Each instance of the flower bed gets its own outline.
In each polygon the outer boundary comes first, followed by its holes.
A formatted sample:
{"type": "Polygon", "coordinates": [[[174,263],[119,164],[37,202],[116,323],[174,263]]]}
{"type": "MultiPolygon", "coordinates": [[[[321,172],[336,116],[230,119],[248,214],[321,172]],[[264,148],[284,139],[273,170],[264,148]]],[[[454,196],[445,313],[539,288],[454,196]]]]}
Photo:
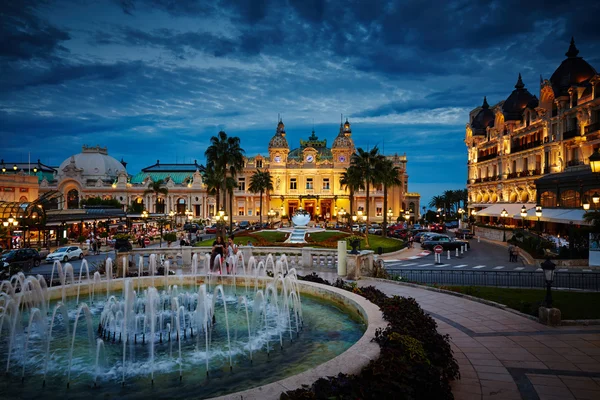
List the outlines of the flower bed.
{"type": "MultiPolygon", "coordinates": [[[[381,354],[378,360],[373,361],[357,375],[340,374],[335,377],[320,378],[309,387],[286,392],[280,398],[285,399],[314,399],[318,398],[365,399],[397,398],[402,399],[453,399],[449,381],[460,378],[458,365],[452,354],[448,335],[442,335],[437,332],[435,321],[425,313],[414,299],[396,296],[389,297],[373,286],[360,288],[355,284],[349,284],[339,279],[333,285],[359,294],[380,307],[385,319],[390,323],[386,329],[378,330],[374,339],[381,346],[381,354]]],[[[313,273],[300,279],[326,284],[330,284],[313,273]]]]}

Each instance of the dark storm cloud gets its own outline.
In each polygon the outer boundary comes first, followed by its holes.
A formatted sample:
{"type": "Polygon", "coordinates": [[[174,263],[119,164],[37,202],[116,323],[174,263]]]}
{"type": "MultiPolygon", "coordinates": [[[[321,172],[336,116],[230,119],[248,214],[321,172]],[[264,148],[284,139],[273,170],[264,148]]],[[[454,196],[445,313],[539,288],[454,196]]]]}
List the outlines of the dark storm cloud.
{"type": "Polygon", "coordinates": [[[46,4],[45,1],[26,0],[14,1],[8,0],[0,2],[0,58],[7,60],[28,60],[34,58],[48,58],[66,50],[62,43],[70,39],[69,33],[50,24],[37,15],[38,8],[46,4]]]}

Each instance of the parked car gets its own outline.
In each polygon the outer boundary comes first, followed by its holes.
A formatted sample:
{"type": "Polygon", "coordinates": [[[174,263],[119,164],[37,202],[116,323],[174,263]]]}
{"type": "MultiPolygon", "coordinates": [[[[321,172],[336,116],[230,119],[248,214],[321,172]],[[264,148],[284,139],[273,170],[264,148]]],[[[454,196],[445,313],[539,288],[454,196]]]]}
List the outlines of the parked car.
{"type": "Polygon", "coordinates": [[[205,228],[205,233],[208,234],[216,234],[217,230],[217,229],[216,225],[212,225],[205,228]]]}
{"type": "Polygon", "coordinates": [[[446,227],[447,228],[451,229],[458,228],[459,224],[458,221],[450,221],[445,223],[446,227]]]}
{"type": "Polygon", "coordinates": [[[421,231],[416,233],[413,235],[413,240],[416,242],[420,242],[422,237],[425,233],[428,233],[425,231],[421,231]]]}
{"type": "Polygon", "coordinates": [[[430,230],[431,232],[444,233],[446,232],[446,228],[445,224],[434,224],[430,226],[430,230]]]}
{"type": "Polygon", "coordinates": [[[382,233],[382,229],[379,224],[371,224],[368,230],[369,235],[370,234],[374,234],[379,235],[382,233]]]}
{"type": "Polygon", "coordinates": [[[461,229],[456,232],[456,237],[458,238],[465,239],[469,239],[473,238],[473,234],[470,229],[461,229]]]}
{"type": "Polygon", "coordinates": [[[421,224],[416,223],[418,224],[413,224],[413,230],[416,230],[421,229],[421,224]]]}
{"type": "Polygon", "coordinates": [[[438,235],[432,237],[428,240],[421,243],[421,248],[429,250],[433,250],[436,245],[441,245],[444,251],[450,250],[452,251],[461,247],[466,244],[468,249],[470,247],[469,242],[465,241],[453,239],[446,235],[438,235]]]}
{"type": "Polygon", "coordinates": [[[247,221],[241,221],[238,226],[241,230],[243,230],[248,229],[250,225],[249,221],[245,220],[247,221]]]}
{"type": "Polygon", "coordinates": [[[53,262],[57,260],[61,261],[66,262],[73,259],[81,259],[84,257],[82,249],[76,246],[69,246],[63,247],[57,249],[46,257],[46,262],[53,262]]]}
{"type": "Polygon", "coordinates": [[[358,224],[354,224],[353,226],[352,224],[352,231],[354,232],[358,232],[360,230],[360,226],[358,224]]]}
{"type": "Polygon", "coordinates": [[[34,267],[40,266],[41,261],[41,257],[36,249],[26,248],[24,249],[15,249],[6,251],[0,255],[0,265],[2,268],[15,267],[20,267],[22,270],[27,271],[34,267]]]}

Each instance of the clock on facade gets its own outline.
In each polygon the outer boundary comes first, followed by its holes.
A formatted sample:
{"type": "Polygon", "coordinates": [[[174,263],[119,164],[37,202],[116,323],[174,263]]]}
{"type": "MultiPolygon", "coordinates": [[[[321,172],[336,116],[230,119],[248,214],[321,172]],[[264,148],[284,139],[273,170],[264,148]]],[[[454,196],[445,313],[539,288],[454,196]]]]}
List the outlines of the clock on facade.
{"type": "Polygon", "coordinates": [[[346,161],[346,157],[342,155],[340,156],[339,157],[339,162],[344,162],[346,161]]]}
{"type": "Polygon", "coordinates": [[[312,155],[307,155],[306,158],[306,162],[310,163],[314,161],[314,156],[312,155]]]}
{"type": "Polygon", "coordinates": [[[275,156],[274,160],[276,163],[280,163],[281,161],[281,157],[279,156],[275,156]]]}

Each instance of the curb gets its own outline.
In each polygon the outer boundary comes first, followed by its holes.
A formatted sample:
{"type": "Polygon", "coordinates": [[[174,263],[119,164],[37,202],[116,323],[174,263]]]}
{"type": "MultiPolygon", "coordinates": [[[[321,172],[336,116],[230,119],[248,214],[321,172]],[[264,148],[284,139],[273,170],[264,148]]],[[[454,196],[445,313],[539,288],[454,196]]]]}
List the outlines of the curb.
{"type": "MultiPolygon", "coordinates": [[[[528,253],[524,250],[520,249],[519,255],[523,260],[526,265],[534,266],[538,266],[534,258],[528,253]]],[[[503,244],[506,242],[500,242],[485,238],[479,236],[479,240],[487,243],[492,244],[503,247],[508,248],[508,245],[503,244]]]]}
{"type": "MultiPolygon", "coordinates": [[[[400,282],[381,278],[365,277],[366,278],[384,283],[393,283],[399,285],[423,289],[462,298],[504,310],[506,311],[539,323],[539,318],[513,309],[503,304],[480,298],[452,291],[416,284],[405,282],[400,282]]],[[[561,326],[579,326],[600,325],[600,319],[591,319],[587,320],[561,320],[561,326]]]]}

